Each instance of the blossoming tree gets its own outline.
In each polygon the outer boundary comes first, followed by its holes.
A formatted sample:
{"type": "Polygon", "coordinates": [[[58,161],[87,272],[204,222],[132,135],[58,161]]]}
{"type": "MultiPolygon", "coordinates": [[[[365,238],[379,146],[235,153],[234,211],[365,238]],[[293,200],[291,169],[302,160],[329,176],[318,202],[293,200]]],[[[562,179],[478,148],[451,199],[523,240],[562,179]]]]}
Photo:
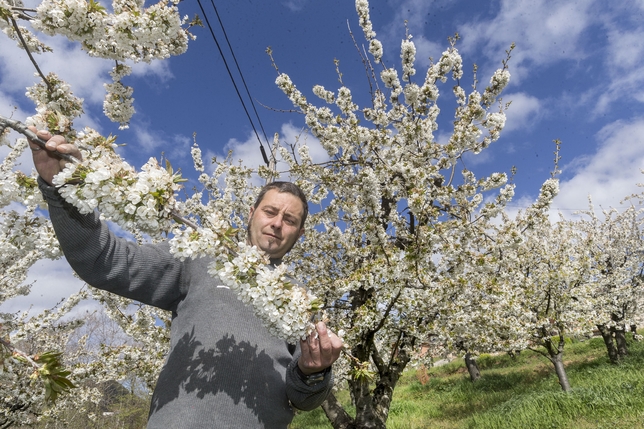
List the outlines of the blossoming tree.
{"type": "Polygon", "coordinates": [[[628,352],[626,333],[631,326],[642,325],[642,310],[644,303],[641,254],[643,250],[642,231],[642,212],[631,206],[621,212],[613,208],[602,211],[603,221],[596,215],[591,205],[590,209],[583,213],[587,216],[579,222],[580,229],[591,238],[590,253],[593,261],[592,268],[593,298],[597,318],[596,323],[606,345],[610,361],[617,364],[628,352]]]}
{"type": "Polygon", "coordinates": [[[368,42],[373,74],[371,105],[362,109],[355,104],[350,88],[342,86],[335,92],[316,85],[312,91],[322,102],[321,108],[309,102],[284,73],[278,76],[277,83],[302,113],[311,132],[327,151],[331,160],[323,165],[313,164],[304,145],[298,149],[299,160],[284,149],[282,155],[296,180],[314,196],[314,201],[323,200],[321,211],[313,215],[311,222],[319,227],[310,229],[306,247],[291,254],[297,276],[307,280],[307,284],[322,301],[333,326],[343,332],[348,351],[346,377],[356,411],[355,418],[350,416],[332,395],[322,406],[334,427],[384,428],[394,389],[403,371],[409,363],[420,358],[421,343],[449,326],[455,284],[461,281],[467,266],[461,253],[471,248],[486,224],[501,211],[513,194],[513,186],[507,184],[507,175],[499,173],[479,179],[468,169],[459,170],[459,159],[467,153],[477,154],[498,138],[505,122],[504,106],[498,104],[497,98],[510,79],[506,61],[492,77],[485,89],[474,88],[468,95],[458,82],[462,75],[462,60],[453,43],[417,82],[415,78],[415,46],[409,37],[401,42],[401,73],[382,64],[382,46],[372,29],[366,1],[355,1],[360,23],[368,42]],[[453,92],[457,103],[452,136],[445,144],[437,143],[434,133],[437,129],[439,85],[451,78],[455,81],[453,92]],[[502,188],[489,202],[483,203],[485,191],[502,188]]]}
{"type": "MultiPolygon", "coordinates": [[[[512,272],[515,277],[510,286],[521,291],[521,298],[518,303],[519,314],[524,316],[519,319],[517,328],[521,333],[527,347],[543,355],[551,361],[563,390],[567,391],[571,389],[563,362],[563,356],[566,339],[589,335],[592,331],[597,312],[592,300],[591,265],[589,237],[584,233],[576,222],[561,218],[556,222],[551,222],[548,216],[548,204],[537,204],[512,221],[522,233],[517,248],[516,263],[512,272]]],[[[540,199],[549,200],[557,194],[558,184],[552,179],[542,187],[540,199]]]]}
{"type": "MultiPolygon", "coordinates": [[[[204,189],[181,201],[176,197],[182,177],[152,159],[138,172],[119,157],[112,141],[89,129],[77,133],[71,122],[83,109],[66,84],[52,74],[28,91],[38,112],[26,122],[64,135],[82,148],[83,161],[73,160],[55,180],[65,198],[82,212],[97,209],[127,230],[156,237],[171,230],[171,246],[177,258],[211,257],[210,274],[219,277],[252,307],[273,334],[293,343],[312,330],[311,316],[327,318],[330,326],[345,337],[346,351],[344,363],[337,366],[338,379],[346,379],[357,414],[352,418],[332,394],[322,406],[334,427],[384,428],[396,383],[409,363],[422,360],[422,344],[429,338],[453,330],[456,311],[463,308],[454,298],[474,266],[466,256],[479,246],[493,218],[500,214],[515,191],[503,172],[478,179],[473,172],[458,165],[464,154],[478,154],[498,139],[505,124],[505,107],[498,98],[509,81],[507,57],[484,88],[462,89],[462,60],[456,48],[457,36],[423,76],[416,77],[414,44],[409,36],[401,41],[401,70],[383,64],[383,47],[372,28],[367,0],[356,0],[356,8],[370,57],[364,59],[371,79],[370,105],[359,108],[350,89],[342,84],[335,92],[317,85],[312,89],[318,104],[311,103],[285,73],[279,73],[276,82],[304,117],[307,127],[328,153],[329,162],[314,164],[304,143],[281,147],[277,138],[273,149],[289,167],[288,173],[321,209],[309,217],[306,245],[292,250],[287,262],[274,270],[265,269],[265,256],[245,244],[244,224],[254,193],[248,181],[252,170],[223,161],[212,176],[205,174],[198,147],[193,148],[193,158],[204,189]],[[436,141],[441,85],[451,79],[456,109],[451,136],[447,142],[436,141]],[[289,283],[287,271],[292,267],[294,276],[306,283],[306,290],[289,283]]],[[[115,0],[112,14],[93,1],[45,0],[30,19],[34,28],[49,34],[60,34],[78,41],[88,54],[116,60],[104,107],[108,116],[125,127],[131,114],[130,90],[119,82],[129,71],[123,60],[146,61],[182,52],[189,37],[173,3],[160,3],[144,10],[135,1],[115,0]]],[[[151,379],[161,359],[165,332],[153,322],[164,316],[142,308],[131,320],[120,310],[128,303],[101,295],[101,301],[144,347],[118,354],[118,362],[145,361],[145,379],[151,379]]],[[[16,23],[27,12],[13,3],[0,0],[0,20],[4,33],[32,51],[47,49],[16,23]]],[[[115,378],[120,374],[79,363],[70,377],[92,374],[115,378]]],[[[33,188],[34,182],[9,171],[7,180],[33,188]]],[[[260,167],[259,176],[272,180],[277,172],[260,167]]],[[[4,124],[29,134],[23,125],[4,118],[4,124]]]]}

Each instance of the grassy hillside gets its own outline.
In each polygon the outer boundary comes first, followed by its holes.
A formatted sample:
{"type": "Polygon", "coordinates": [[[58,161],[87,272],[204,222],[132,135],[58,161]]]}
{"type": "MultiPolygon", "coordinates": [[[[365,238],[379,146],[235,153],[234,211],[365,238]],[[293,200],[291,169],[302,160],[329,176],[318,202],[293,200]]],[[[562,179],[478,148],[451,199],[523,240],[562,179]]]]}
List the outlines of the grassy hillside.
{"type": "MultiPolygon", "coordinates": [[[[561,391],[552,364],[542,356],[526,350],[515,358],[506,355],[498,356],[482,355],[478,361],[482,376],[478,382],[472,384],[462,361],[455,361],[447,365],[426,370],[411,370],[406,372],[395,392],[387,427],[393,429],[411,429],[432,428],[441,429],[464,428],[489,429],[560,429],[644,429],[644,343],[629,341],[630,354],[621,365],[610,365],[602,338],[594,338],[586,341],[567,344],[563,357],[573,390],[568,395],[561,391]]],[[[322,410],[318,409],[312,412],[297,415],[290,429],[314,429],[331,428],[322,410]]],[[[348,392],[339,392],[338,397],[348,403],[348,392]]]]}

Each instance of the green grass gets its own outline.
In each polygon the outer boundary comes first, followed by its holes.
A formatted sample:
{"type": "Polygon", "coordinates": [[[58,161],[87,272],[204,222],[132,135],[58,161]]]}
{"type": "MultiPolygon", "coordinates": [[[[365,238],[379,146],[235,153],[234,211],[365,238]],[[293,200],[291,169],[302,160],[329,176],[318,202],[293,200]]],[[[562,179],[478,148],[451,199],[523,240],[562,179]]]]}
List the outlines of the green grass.
{"type": "MultiPolygon", "coordinates": [[[[609,364],[602,338],[594,338],[586,341],[567,344],[563,359],[573,391],[566,393],[562,392],[551,363],[542,356],[526,350],[515,358],[504,355],[482,355],[478,361],[482,376],[478,382],[471,383],[462,359],[428,370],[410,370],[405,373],[395,391],[387,425],[390,429],[419,429],[426,428],[449,429],[514,429],[644,429],[644,343],[630,342],[629,356],[619,365],[609,364]]],[[[311,412],[298,414],[290,429],[326,429],[331,428],[321,408],[311,412]]],[[[345,404],[349,403],[348,392],[338,392],[338,398],[345,404]]],[[[354,413],[354,409],[348,408],[349,413],[354,413]]]]}

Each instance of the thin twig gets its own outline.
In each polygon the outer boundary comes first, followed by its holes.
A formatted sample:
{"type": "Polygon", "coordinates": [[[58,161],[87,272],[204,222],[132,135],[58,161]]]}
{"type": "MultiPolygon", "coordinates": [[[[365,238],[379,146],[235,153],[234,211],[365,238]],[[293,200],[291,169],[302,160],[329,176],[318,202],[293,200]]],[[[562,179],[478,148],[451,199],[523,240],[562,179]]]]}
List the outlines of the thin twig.
{"type": "Polygon", "coordinates": [[[11,6],[10,9],[13,10],[24,12],[30,12],[37,13],[37,9],[21,7],[13,6],[11,6]]]}
{"type": "Polygon", "coordinates": [[[11,17],[12,24],[26,52],[32,63],[41,77],[45,83],[50,93],[53,92],[53,88],[40,69],[37,63],[33,57],[25,40],[24,39],[15,19],[11,17]]]}
{"type": "Polygon", "coordinates": [[[186,218],[181,216],[180,212],[179,214],[174,208],[171,212],[171,214],[172,218],[178,223],[184,224],[189,227],[195,230],[196,231],[200,229],[201,229],[198,225],[186,218]]]}
{"type": "Polygon", "coordinates": [[[18,355],[25,359],[30,365],[36,369],[40,369],[40,365],[39,365],[26,353],[18,349],[9,341],[3,340],[5,339],[0,338],[0,344],[6,348],[11,352],[16,355],[18,355]]]}

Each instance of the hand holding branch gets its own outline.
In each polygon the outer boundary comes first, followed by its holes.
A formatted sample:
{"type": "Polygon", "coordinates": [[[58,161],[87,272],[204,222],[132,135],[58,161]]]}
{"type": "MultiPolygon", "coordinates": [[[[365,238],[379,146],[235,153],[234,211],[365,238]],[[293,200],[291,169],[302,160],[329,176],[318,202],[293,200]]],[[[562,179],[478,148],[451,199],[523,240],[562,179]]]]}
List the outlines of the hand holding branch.
{"type": "Polygon", "coordinates": [[[301,341],[301,355],[298,360],[298,365],[301,372],[307,375],[322,371],[329,367],[339,358],[343,345],[342,340],[334,333],[328,330],[324,322],[318,322],[316,326],[316,331],[312,333],[306,339],[301,341]]]}
{"type": "Polygon", "coordinates": [[[28,127],[34,133],[38,140],[29,139],[29,145],[32,151],[34,165],[38,173],[43,180],[51,185],[54,176],[64,169],[65,165],[69,162],[73,162],[77,163],[81,158],[81,153],[75,145],[67,142],[63,136],[57,135],[53,135],[47,130],[37,130],[33,127],[28,127]]]}

